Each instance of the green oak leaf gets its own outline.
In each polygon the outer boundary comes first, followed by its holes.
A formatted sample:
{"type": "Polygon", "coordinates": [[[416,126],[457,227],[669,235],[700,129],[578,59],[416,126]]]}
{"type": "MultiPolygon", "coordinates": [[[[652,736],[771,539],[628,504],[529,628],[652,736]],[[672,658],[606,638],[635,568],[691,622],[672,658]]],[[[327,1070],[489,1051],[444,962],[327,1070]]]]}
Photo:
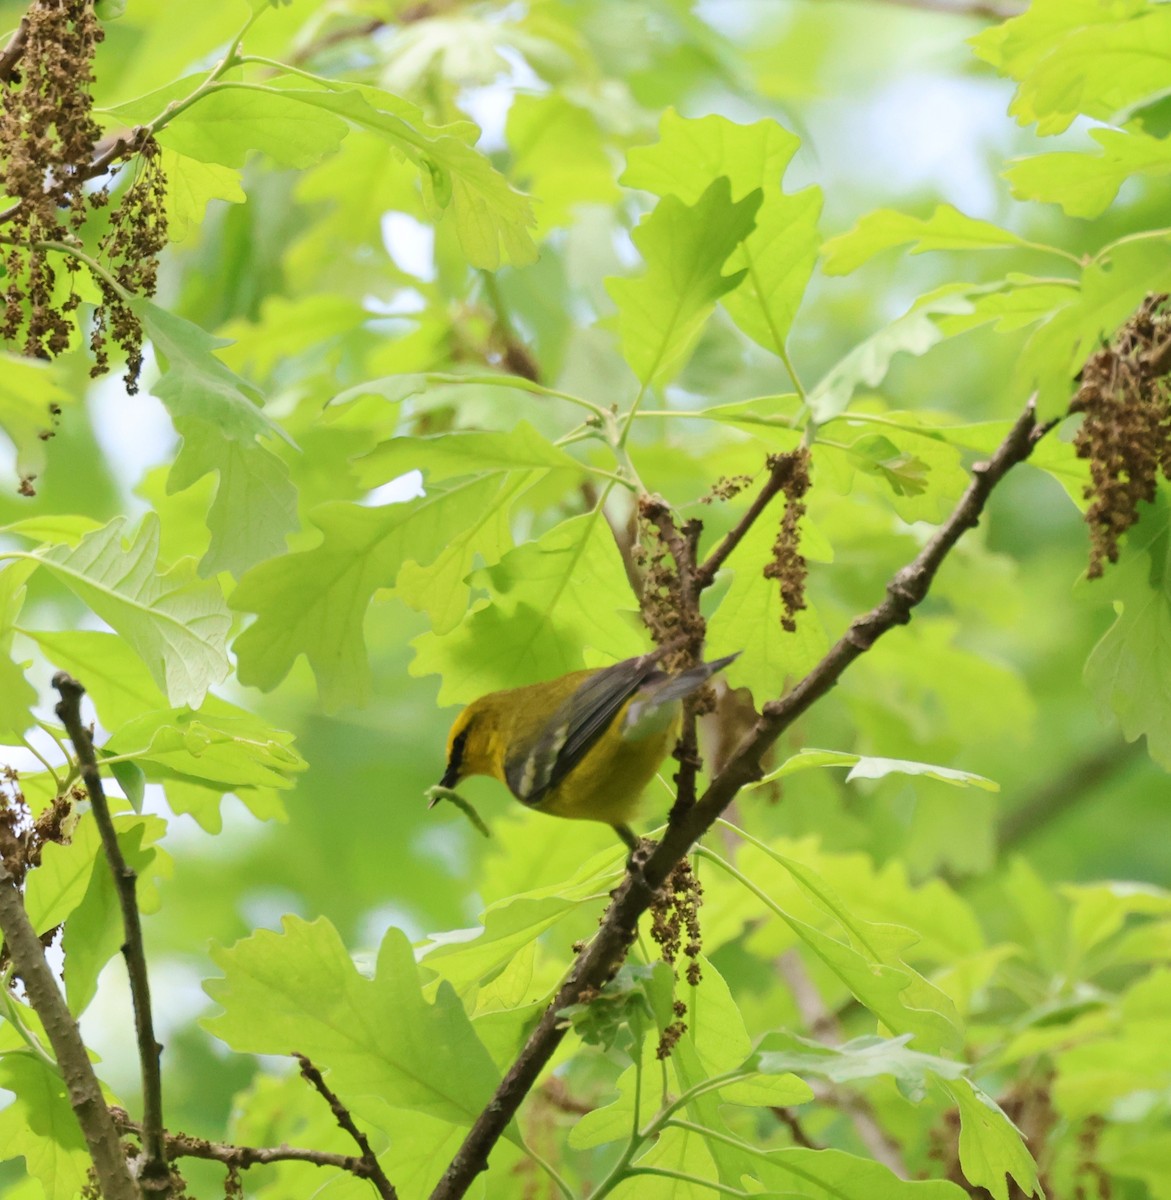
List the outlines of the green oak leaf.
{"type": "Polygon", "coordinates": [[[392,587],[404,562],[415,561],[427,566],[450,541],[494,512],[499,502],[501,479],[491,476],[471,480],[412,502],[369,507],[339,501],[318,507],[309,518],[322,532],[322,541],[315,547],[262,562],[244,575],[231,599],[232,608],[257,614],[257,620],[234,641],[241,681],[269,690],[279,684],[300,654],[305,654],[316,675],[323,702],[330,708],[363,703],[370,689],[370,676],[363,633],[364,616],[376,589],[392,587]]]}
{"type": "Polygon", "coordinates": [[[46,462],[46,440],[54,430],[57,412],[70,395],[63,386],[58,369],[46,362],[0,350],[0,428],[16,449],[16,469],[21,481],[28,481],[28,485],[44,472],[46,462]]]}
{"type": "Polygon", "coordinates": [[[792,195],[781,191],[781,178],[801,143],[796,136],[771,119],[744,126],[717,115],[688,120],[669,108],[661,120],[658,143],[631,149],[622,182],[663,196],[675,195],[686,204],[695,204],[711,179],[725,175],[737,200],[759,188],[762,194],[753,229],[728,259],[728,267],[745,269],[743,283],[720,300],[736,325],[767,350],[784,355],[786,340],[814,266],[820,242],[817,224],[822,201],[821,190],[812,186],[792,195]]]}
{"type": "Polygon", "coordinates": [[[960,787],[972,786],[991,791],[999,791],[999,784],[980,775],[951,768],[904,760],[867,756],[846,752],[805,748],[789,758],[779,767],[769,773],[750,787],[763,786],[775,780],[803,770],[822,767],[849,767],[846,782],[858,779],[879,779],[891,774],[901,774],[926,777],[960,787]]]}
{"type": "Polygon", "coordinates": [[[1155,179],[1171,173],[1171,142],[1148,134],[1137,128],[1126,129],[1094,128],[1087,132],[1100,148],[1098,153],[1057,152],[1018,159],[1003,172],[1017,198],[1058,204],[1067,215],[1089,219],[1098,216],[1108,208],[1124,181],[1135,174],[1155,179]]]}
{"type": "Polygon", "coordinates": [[[206,163],[164,147],[161,158],[162,171],[167,181],[166,203],[168,239],[173,242],[182,242],[190,232],[202,224],[208,204],[214,199],[236,204],[243,203],[248,199],[241,185],[241,176],[238,170],[216,163],[206,163]]]}
{"type": "Polygon", "coordinates": [[[436,481],[466,475],[537,468],[581,470],[580,465],[541,434],[526,420],[506,431],[458,431],[423,437],[396,437],[380,444],[355,460],[355,474],[362,487],[375,487],[414,469],[422,470],[426,478],[436,481]]]}
{"type": "Polygon", "coordinates": [[[783,1031],[767,1033],[747,1064],[762,1073],[793,1072],[801,1076],[817,1075],[838,1083],[851,1083],[861,1079],[888,1076],[894,1079],[900,1090],[910,1100],[916,1103],[925,1098],[931,1078],[954,1079],[962,1077],[968,1068],[964,1063],[909,1049],[909,1035],[892,1038],[864,1035],[838,1045],[830,1046],[783,1031]]]}
{"type": "Polygon", "coordinates": [[[959,1149],[961,1167],[968,1183],[988,1189],[994,1200],[1010,1200],[1007,1179],[1012,1178],[1025,1196],[1042,1195],[1036,1165],[1025,1145],[1023,1136],[1002,1109],[985,1093],[965,1077],[943,1083],[959,1109],[961,1122],[959,1149]]]}
{"type": "Polygon", "coordinates": [[[897,246],[910,245],[912,254],[943,250],[999,249],[1020,248],[1029,244],[1025,239],[992,223],[967,216],[950,205],[938,205],[929,218],[918,218],[890,209],[877,210],[862,217],[850,231],[828,240],[824,248],[823,268],[827,274],[842,275],[851,273],[878,253],[897,246]]]}
{"type": "Polygon", "coordinates": [[[786,679],[800,678],[820,660],[829,643],[817,613],[810,607],[796,613],[796,631],[789,632],[780,625],[783,613],[778,580],[764,576],[764,568],[773,558],[777,533],[775,521],[764,519],[755,522],[728,561],[732,582],[708,621],[707,656],[717,657],[739,651],[742,655],[725,670],[729,686],[750,688],[758,706],[782,693],[786,679]]]}
{"type": "Polygon", "coordinates": [[[586,666],[582,650],[588,646],[615,660],[642,652],[646,647],[633,618],[634,601],[619,554],[605,519],[596,511],[559,523],[536,540],[507,553],[498,564],[476,574],[474,582],[489,587],[493,600],[473,610],[455,630],[442,637],[428,632],[413,640],[416,656],[409,669],[413,675],[442,674],[439,704],[465,703],[488,691],[550,678],[586,666]]]}
{"type": "Polygon", "coordinates": [[[1135,0],[1104,4],[1096,0],[1034,0],[1026,12],[999,25],[992,25],[970,41],[977,55],[1020,84],[1008,110],[1023,126],[1035,122],[1041,136],[1064,132],[1079,114],[1106,122],[1150,99],[1166,94],[1168,86],[1166,47],[1171,43],[1171,12],[1164,5],[1135,0]]]}
{"type": "MultiPolygon", "coordinates": [[[[309,167],[336,150],[349,130],[346,122],[327,112],[308,108],[286,91],[222,79],[211,84],[201,97],[166,122],[157,135],[162,146],[196,161],[232,168],[242,168],[251,150],[265,153],[280,165],[301,169],[309,167]]],[[[132,123],[153,119],[175,99],[192,94],[205,81],[197,75],[114,108],[110,114],[132,123]]]]}
{"type": "Polygon", "coordinates": [[[384,139],[396,152],[419,168],[425,200],[437,216],[450,210],[462,249],[472,266],[493,271],[506,262],[518,266],[533,262],[537,253],[528,230],[535,222],[527,196],[517,191],[467,139],[473,140],[479,131],[469,123],[437,127],[428,123],[419,107],[378,88],[366,86],[323,91],[289,90],[280,93],[310,109],[325,109],[384,139]]]}
{"type": "Polygon", "coordinates": [[[310,923],[291,916],[284,918],[280,932],[261,930],[228,949],[213,950],[212,957],[225,977],[208,981],[204,988],[225,1010],[203,1024],[237,1051],[276,1055],[304,1054],[314,1062],[343,1100],[360,1109],[363,1096],[459,1124],[470,1125],[489,1101],[499,1076],[449,983],[440,983],[433,1004],[425,1001],[411,945],[401,931],[391,928],[383,938],[373,979],[359,974],[335,929],[323,918],[310,923]]]}
{"type": "Polygon", "coordinates": [[[135,650],[172,703],[199,706],[209,687],[225,678],[229,669],[225,646],[230,620],[220,589],[214,582],[196,581],[188,564],[178,564],[165,574],[158,574],[159,519],[153,514],[146,515],[129,546],[121,541],[126,519],[119,516],[104,527],[85,536],[73,547],[64,544],[43,548],[35,554],[44,567],[84,601],[135,650]]]}
{"type": "Polygon", "coordinates": [[[223,791],[245,788],[287,788],[293,786],[295,776],[308,766],[292,746],[293,735],[271,727],[263,718],[223,702],[206,706],[210,711],[193,712],[189,709],[151,711],[128,722],[115,731],[103,746],[103,753],[128,759],[141,767],[150,780],[171,779],[219,787],[223,791]]]}
{"type": "Polygon", "coordinates": [[[85,1141],[70,1103],[67,1087],[60,1074],[50,1065],[26,1050],[0,1054],[0,1088],[13,1093],[15,1099],[0,1112],[0,1159],[23,1158],[28,1174],[40,1184],[45,1200],[74,1200],[86,1185],[91,1164],[85,1141]]]}
{"type": "Polygon", "coordinates": [[[164,404],[184,442],[166,482],[169,493],[185,490],[209,472],[219,473],[219,483],[207,520],[212,540],[199,568],[204,577],[225,569],[237,576],[258,561],[282,552],[286,535],[297,527],[296,493],[283,463],[260,439],[292,441],[285,432],[263,412],[258,391],[219,360],[213,351],[230,344],[205,332],[202,328],[145,300],[135,306],[164,368],[151,390],[164,404]]]}
{"type": "Polygon", "coordinates": [[[646,271],[634,279],[610,278],[606,285],[619,311],[604,323],[619,333],[626,361],[644,386],[666,380],[680,368],[718,300],[740,284],[747,272],[745,268],[723,275],[724,264],[750,231],[762,198],[759,189],[733,203],[728,177],[714,179],[693,206],[673,195],[665,196],[633,232],[633,239],[646,264],[646,271]]]}
{"type": "Polygon", "coordinates": [[[23,667],[11,658],[13,628],[24,605],[28,578],[36,568],[36,563],[26,560],[13,562],[0,570],[0,736],[18,741],[32,722],[32,707],[37,703],[37,693],[25,676],[23,667]]]}
{"type": "Polygon", "coordinates": [[[1093,586],[1108,588],[1114,600],[1117,617],[1090,654],[1085,667],[1085,681],[1103,708],[1114,713],[1128,742],[1145,735],[1150,756],[1165,767],[1171,768],[1171,677],[1165,665],[1171,652],[1171,508],[1161,494],[1154,506],[1143,506],[1139,524],[1129,535],[1118,564],[1108,570],[1103,580],[1093,586]]]}

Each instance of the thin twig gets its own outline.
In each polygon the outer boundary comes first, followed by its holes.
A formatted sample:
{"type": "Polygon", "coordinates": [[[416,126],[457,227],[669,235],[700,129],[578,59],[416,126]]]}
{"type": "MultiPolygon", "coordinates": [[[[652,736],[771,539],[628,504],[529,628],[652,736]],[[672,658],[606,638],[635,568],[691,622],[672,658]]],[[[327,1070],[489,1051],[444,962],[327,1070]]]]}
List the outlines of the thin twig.
{"type": "Polygon", "coordinates": [[[568,1025],[560,1011],[579,1001],[584,991],[601,988],[619,967],[635,934],[637,922],[678,861],[711,826],[744,785],[760,776],[762,754],[814,703],[830,691],[846,668],[886,632],[909,621],[913,608],[924,598],[943,560],[965,532],[976,525],[993,490],[1010,469],[1028,458],[1037,441],[1052,427],[1036,423],[1034,404],[1030,401],[991,459],[973,468],[973,478],[950,516],[911,564],[899,570],[888,585],[886,597],[868,613],[855,619],[842,637],[787,697],[767,703],[761,716],[696,805],[673,822],[642,868],[629,868],[602,919],[599,931],[581,954],[432,1192],[431,1200],[458,1200],[487,1166],[488,1157],[562,1039],[568,1025]]]}
{"type": "Polygon", "coordinates": [[[0,85],[6,85],[10,83],[16,70],[17,65],[24,52],[27,41],[29,23],[27,14],[21,20],[18,27],[8,44],[0,54],[0,85]]]}
{"type": "MultiPolygon", "coordinates": [[[[229,1167],[240,1169],[286,1161],[302,1162],[321,1167],[332,1167],[365,1179],[370,1177],[370,1169],[365,1160],[358,1156],[283,1145],[275,1147],[255,1147],[215,1142],[189,1134],[168,1132],[165,1136],[166,1153],[169,1160],[185,1157],[217,1162],[229,1167]]],[[[121,1109],[114,1107],[110,1111],[118,1131],[142,1137],[142,1125],[134,1121],[121,1109]]]]}
{"type": "Polygon", "coordinates": [[[326,1084],[321,1073],[305,1055],[294,1052],[293,1056],[298,1061],[301,1074],[327,1102],[340,1128],[353,1139],[361,1151],[360,1158],[366,1169],[365,1176],[374,1186],[382,1200],[398,1200],[397,1191],[383,1171],[365,1135],[358,1127],[349,1111],[334,1092],[326,1084]]]}
{"type": "Polygon", "coordinates": [[[24,985],[29,1002],[38,1015],[56,1057],[57,1064],[66,1086],[69,1102],[84,1136],[104,1200],[139,1200],[140,1194],[132,1178],[115,1127],[104,1100],[76,1021],[72,1016],[45,957],[45,951],[26,912],[19,889],[4,863],[0,860],[0,927],[13,965],[24,985]]]}
{"type": "Polygon", "coordinates": [[[124,858],[109,810],[95,754],[92,733],[81,721],[81,701],[85,688],[67,672],[58,671],[51,682],[62,698],[54,710],[71,739],[118,896],[126,939],[121,947],[127,968],[135,1017],[136,1035],[143,1085],[143,1137],[144,1161],[139,1176],[146,1190],[165,1196],[172,1194],[171,1174],[166,1161],[160,1059],[162,1048],[155,1037],[141,920],[136,897],[137,875],[124,858]]]}
{"type": "Polygon", "coordinates": [[[788,1129],[795,1145],[808,1149],[820,1150],[825,1148],[808,1135],[794,1110],[788,1107],[772,1106],[770,1110],[780,1123],[788,1129]]]}

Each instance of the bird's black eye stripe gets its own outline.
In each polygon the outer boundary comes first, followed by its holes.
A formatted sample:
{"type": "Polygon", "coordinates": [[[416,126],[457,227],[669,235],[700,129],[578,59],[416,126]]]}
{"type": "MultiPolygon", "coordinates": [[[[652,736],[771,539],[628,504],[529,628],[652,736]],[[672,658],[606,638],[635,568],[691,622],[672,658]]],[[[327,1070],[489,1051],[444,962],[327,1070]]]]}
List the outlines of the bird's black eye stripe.
{"type": "Polygon", "coordinates": [[[453,739],[447,766],[440,786],[453,787],[459,778],[465,748],[470,728],[465,728],[453,739]]]}

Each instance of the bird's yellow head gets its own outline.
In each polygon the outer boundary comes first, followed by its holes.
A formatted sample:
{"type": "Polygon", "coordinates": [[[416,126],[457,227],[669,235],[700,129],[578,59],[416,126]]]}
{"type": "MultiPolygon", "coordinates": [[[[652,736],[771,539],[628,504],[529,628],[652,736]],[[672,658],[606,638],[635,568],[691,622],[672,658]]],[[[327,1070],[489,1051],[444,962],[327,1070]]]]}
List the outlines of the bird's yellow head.
{"type": "Polygon", "coordinates": [[[440,783],[442,787],[453,788],[459,781],[472,775],[480,774],[501,777],[500,756],[497,750],[499,743],[499,716],[487,702],[493,700],[495,696],[487,696],[468,705],[455,720],[448,735],[446,769],[440,783]]]}

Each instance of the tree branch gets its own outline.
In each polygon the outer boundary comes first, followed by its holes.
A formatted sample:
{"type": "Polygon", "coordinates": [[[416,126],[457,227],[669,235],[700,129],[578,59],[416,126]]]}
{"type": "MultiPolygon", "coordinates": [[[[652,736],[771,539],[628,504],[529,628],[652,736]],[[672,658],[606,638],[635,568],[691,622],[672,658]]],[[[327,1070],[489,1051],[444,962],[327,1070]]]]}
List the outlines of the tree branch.
{"type": "Polygon", "coordinates": [[[28,15],[22,17],[18,27],[8,44],[0,54],[0,85],[6,85],[10,83],[14,75],[20,59],[23,55],[28,36],[28,15]]]}
{"type": "Polygon", "coordinates": [[[4,863],[0,859],[0,928],[17,975],[23,982],[29,1001],[40,1019],[52,1047],[67,1090],[68,1100],[82,1130],[104,1200],[139,1200],[140,1194],[131,1176],[115,1125],[107,1108],[79,1030],[45,958],[44,949],[28,917],[19,888],[4,863]]]}
{"type": "MultiPolygon", "coordinates": [[[[369,1166],[363,1157],[284,1145],[273,1147],[255,1147],[215,1142],[188,1134],[167,1132],[165,1136],[166,1153],[169,1160],[185,1157],[217,1162],[231,1168],[242,1169],[285,1161],[301,1162],[320,1167],[332,1167],[365,1179],[371,1178],[369,1166]]],[[[130,1119],[124,1111],[116,1107],[109,1109],[118,1131],[142,1137],[142,1125],[130,1119]]]]}
{"type": "Polygon", "coordinates": [[[602,987],[620,965],[634,936],[638,920],[676,864],[699,837],[707,831],[745,784],[761,776],[760,757],[796,719],[832,688],[846,668],[888,630],[909,621],[913,608],[924,598],[942,562],[966,530],[976,526],[993,489],[1014,466],[1026,460],[1039,440],[1053,424],[1038,425],[1031,400],[989,462],[975,465],[971,482],[946,522],[912,562],[894,574],[885,597],[873,610],[855,619],[829,652],[785,698],[767,703],[761,716],[699,801],[671,824],[641,870],[629,869],[602,918],[599,931],[583,951],[484,1110],[478,1118],[433,1191],[430,1200],[454,1200],[465,1195],[476,1176],[487,1167],[488,1156],[563,1037],[569,1024],[559,1015],[563,1008],[578,1002],[585,991],[602,987]]]}
{"type": "Polygon", "coordinates": [[[360,1162],[364,1165],[363,1176],[371,1181],[382,1200],[398,1200],[397,1191],[383,1171],[365,1135],[357,1126],[347,1108],[325,1082],[321,1073],[305,1055],[294,1052],[293,1056],[298,1061],[301,1074],[327,1102],[338,1124],[355,1142],[361,1151],[360,1162]]]}
{"type": "Polygon", "coordinates": [[[162,1048],[154,1034],[148,976],[139,909],[136,896],[137,873],[125,861],[107,803],[97,763],[91,730],[82,723],[80,705],[85,688],[65,671],[56,672],[51,683],[62,697],[55,710],[72,742],[102,840],[104,852],[114,880],[123,919],[125,941],[121,948],[129,975],[143,1085],[144,1106],[143,1135],[144,1160],[140,1175],[145,1190],[165,1196],[172,1194],[171,1174],[166,1161],[160,1062],[162,1048]]]}

